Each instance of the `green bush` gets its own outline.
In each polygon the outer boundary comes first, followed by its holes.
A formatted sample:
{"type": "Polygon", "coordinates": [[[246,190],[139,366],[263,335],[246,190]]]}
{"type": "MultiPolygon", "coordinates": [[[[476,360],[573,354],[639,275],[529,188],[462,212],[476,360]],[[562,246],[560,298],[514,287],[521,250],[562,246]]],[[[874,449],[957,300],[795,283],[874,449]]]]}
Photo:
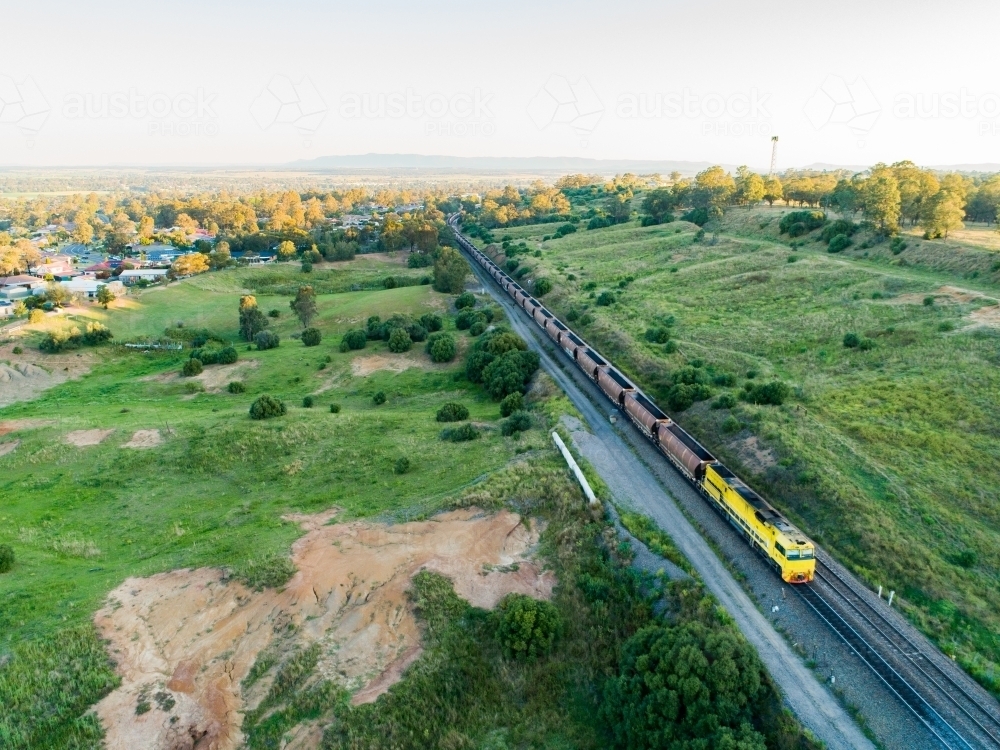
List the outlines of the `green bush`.
{"type": "Polygon", "coordinates": [[[419,320],[421,326],[422,326],[430,333],[438,332],[443,328],[443,321],[441,316],[433,313],[428,313],[421,316],[419,320]]]}
{"type": "Polygon", "coordinates": [[[227,346],[220,350],[217,357],[218,364],[234,364],[238,359],[238,353],[234,346],[227,346]]]}
{"type": "Polygon", "coordinates": [[[670,354],[674,353],[678,350],[678,346],[675,341],[672,340],[667,342],[664,346],[664,351],[666,354],[670,354]]]}
{"type": "Polygon", "coordinates": [[[503,399],[500,404],[500,412],[502,417],[509,417],[514,413],[524,409],[524,401],[523,396],[520,392],[516,392],[510,394],[503,399]]]}
{"type": "Polygon", "coordinates": [[[239,381],[232,381],[228,383],[227,388],[228,392],[232,394],[241,394],[246,392],[246,386],[243,382],[239,381]]]}
{"type": "Polygon", "coordinates": [[[707,223],[710,217],[707,208],[696,208],[682,215],[681,220],[696,224],[697,226],[702,227],[707,223]]]}
{"type": "Polygon", "coordinates": [[[312,395],[306,395],[303,399],[302,406],[305,408],[311,408],[314,406],[315,400],[312,395]]]}
{"type": "Polygon", "coordinates": [[[411,340],[415,343],[425,341],[428,335],[428,331],[425,327],[418,323],[412,323],[411,325],[407,326],[405,330],[409,335],[411,340]]]}
{"type": "Polygon", "coordinates": [[[311,273],[313,269],[313,264],[309,261],[303,261],[301,265],[301,271],[304,273],[311,273]]]}
{"type": "Polygon", "coordinates": [[[907,244],[902,237],[896,236],[890,242],[890,250],[894,255],[898,255],[907,248],[907,244]]]}
{"type": "Polygon", "coordinates": [[[341,351],[365,349],[367,342],[367,335],[364,329],[353,329],[344,334],[342,338],[341,347],[341,351]]]}
{"type": "Polygon", "coordinates": [[[604,216],[595,216],[590,219],[587,225],[587,230],[593,230],[609,227],[613,224],[610,219],[604,216]]]}
{"type": "Polygon", "coordinates": [[[296,569],[292,561],[286,556],[274,554],[268,554],[258,558],[252,558],[228,570],[230,576],[242,582],[249,587],[259,591],[265,588],[279,588],[285,585],[296,574],[296,569]]]}
{"type": "Polygon", "coordinates": [[[748,402],[760,405],[770,405],[781,406],[791,394],[791,390],[788,385],[780,381],[775,380],[767,383],[759,383],[755,384],[747,383],[741,397],[748,402]]]}
{"type": "Polygon", "coordinates": [[[711,405],[711,409],[730,409],[737,405],[737,398],[731,393],[723,393],[711,405]]]}
{"type": "Polygon", "coordinates": [[[531,429],[532,421],[530,414],[523,410],[513,412],[509,418],[505,419],[501,425],[501,433],[505,436],[511,436],[524,431],[531,429]]]}
{"type": "Polygon", "coordinates": [[[821,211],[794,211],[783,216],[779,224],[779,230],[781,234],[788,234],[792,237],[801,236],[809,232],[824,226],[827,222],[826,215],[821,211]]]}
{"type": "Polygon", "coordinates": [[[935,296],[929,295],[924,297],[923,301],[923,305],[930,307],[935,304],[935,296]]]}
{"type": "Polygon", "coordinates": [[[504,597],[498,604],[494,614],[496,621],[496,636],[503,651],[507,658],[534,660],[550,653],[561,627],[561,618],[555,606],[549,602],[537,600],[524,594],[511,593],[504,597]]]}
{"type": "Polygon", "coordinates": [[[473,440],[479,438],[479,433],[471,423],[465,423],[458,427],[448,428],[444,429],[441,434],[442,439],[452,442],[460,442],[473,440]]]}
{"type": "Polygon", "coordinates": [[[494,399],[498,401],[515,392],[524,392],[531,378],[539,367],[539,357],[536,352],[515,350],[506,352],[489,363],[482,371],[482,381],[487,390],[494,399]]]}
{"type": "Polygon", "coordinates": [[[407,473],[411,467],[411,461],[406,457],[401,457],[394,463],[394,467],[393,469],[395,474],[399,475],[407,473]]]}
{"type": "Polygon", "coordinates": [[[669,388],[666,394],[666,402],[669,410],[675,412],[682,412],[689,408],[696,402],[702,401],[712,396],[709,387],[701,383],[689,383],[679,382],[669,388]]]}
{"type": "Polygon", "coordinates": [[[304,345],[308,347],[316,346],[320,344],[322,339],[321,333],[319,329],[314,327],[310,327],[303,330],[301,336],[301,340],[304,345]]]}
{"type": "Polygon", "coordinates": [[[203,372],[203,363],[198,358],[190,358],[184,363],[182,372],[185,377],[190,377],[198,375],[203,372]]]}
{"type": "Polygon", "coordinates": [[[480,320],[477,320],[470,326],[469,331],[470,335],[474,337],[480,336],[486,329],[486,323],[480,320]]]}
{"type": "Polygon", "coordinates": [[[433,265],[433,258],[431,254],[419,252],[410,252],[407,258],[407,268],[421,268],[433,265]]]}
{"type": "Polygon", "coordinates": [[[413,343],[408,332],[402,328],[398,328],[393,330],[388,340],[388,347],[391,352],[396,353],[402,353],[410,350],[413,343]]]}
{"type": "Polygon", "coordinates": [[[508,273],[513,273],[517,268],[520,262],[512,257],[505,262],[505,268],[508,273]]]}
{"type": "MultiPolygon", "coordinates": [[[[825,242],[830,243],[837,237],[842,235],[851,238],[857,231],[860,227],[850,220],[838,219],[824,226],[819,238],[825,242]]],[[[832,250],[829,252],[837,252],[832,250]]]]}
{"type": "Polygon", "coordinates": [[[670,332],[667,327],[654,326],[649,328],[645,331],[644,338],[651,343],[664,344],[670,340],[670,332]]]}
{"type": "Polygon", "coordinates": [[[252,404],[249,411],[250,417],[255,420],[261,420],[285,415],[287,412],[287,407],[282,401],[267,394],[262,394],[252,404]]]}
{"type": "Polygon", "coordinates": [[[484,311],[477,311],[466,309],[459,313],[456,317],[456,328],[459,330],[467,330],[477,322],[486,322],[486,315],[484,311]]]}
{"type": "Polygon", "coordinates": [[[534,283],[535,294],[539,297],[543,296],[551,291],[553,287],[552,282],[546,278],[536,279],[534,283]]]}
{"type": "Polygon", "coordinates": [[[443,405],[438,411],[436,415],[436,421],[441,422],[454,422],[466,420],[469,416],[469,411],[464,405],[454,402],[450,402],[443,405]]]}
{"type": "Polygon", "coordinates": [[[598,296],[595,303],[599,306],[608,306],[612,305],[615,301],[615,296],[613,292],[609,291],[603,291],[598,296]]]}
{"type": "Polygon", "coordinates": [[[861,339],[856,333],[850,332],[844,335],[842,343],[845,348],[856,348],[861,344],[861,339]]]}
{"type": "Polygon", "coordinates": [[[566,235],[577,232],[577,228],[575,224],[569,223],[564,223],[558,227],[553,236],[555,238],[559,238],[566,235]]]}
{"type": "Polygon", "coordinates": [[[337,403],[331,403],[329,409],[330,413],[334,413],[335,414],[341,412],[341,405],[337,403]]]}
{"type": "Polygon", "coordinates": [[[723,433],[728,434],[738,432],[742,427],[741,423],[734,415],[730,414],[721,424],[721,429],[723,433]]]}
{"type": "Polygon", "coordinates": [[[430,335],[427,341],[426,349],[432,360],[437,363],[450,362],[455,358],[457,351],[457,347],[454,337],[450,334],[443,332],[439,332],[430,335]]]}
{"type": "Polygon", "coordinates": [[[722,373],[718,373],[713,377],[712,381],[715,385],[723,387],[733,387],[736,383],[736,378],[733,374],[724,372],[722,373]]]}
{"type": "Polygon", "coordinates": [[[475,307],[477,303],[476,297],[470,292],[464,292],[455,299],[455,307],[460,310],[475,307]]]}
{"type": "Polygon", "coordinates": [[[278,319],[280,317],[281,313],[278,309],[272,309],[266,314],[270,317],[274,319],[278,319]]]}
{"type": "Polygon", "coordinates": [[[372,398],[373,404],[377,406],[385,404],[387,400],[387,397],[384,391],[379,391],[374,394],[372,398]]]}
{"type": "Polygon", "coordinates": [[[267,350],[277,348],[280,343],[280,337],[274,332],[265,330],[257,333],[254,338],[254,342],[259,350],[267,350]]]}
{"type": "Polygon", "coordinates": [[[395,289],[397,286],[397,280],[393,277],[387,277],[383,282],[384,288],[388,290],[395,289]]]}
{"type": "Polygon", "coordinates": [[[13,567],[15,563],[15,554],[13,548],[5,544],[0,546],[0,575],[9,572],[13,567]]]}
{"type": "Polygon", "coordinates": [[[837,253],[849,248],[852,242],[849,236],[845,234],[840,234],[833,237],[830,241],[828,247],[828,252],[833,253],[837,253]]]}
{"type": "Polygon", "coordinates": [[[16,346],[12,348],[12,353],[16,355],[20,355],[23,354],[23,350],[21,346],[16,346]]]}

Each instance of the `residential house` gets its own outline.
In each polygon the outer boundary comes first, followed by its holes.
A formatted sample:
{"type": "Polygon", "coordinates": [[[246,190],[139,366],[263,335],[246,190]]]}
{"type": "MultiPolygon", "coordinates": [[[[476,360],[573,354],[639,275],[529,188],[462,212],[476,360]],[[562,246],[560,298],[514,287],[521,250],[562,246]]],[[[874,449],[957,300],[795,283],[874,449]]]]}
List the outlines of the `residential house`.
{"type": "Polygon", "coordinates": [[[113,294],[117,296],[125,294],[125,287],[121,280],[113,279],[100,279],[90,276],[79,276],[71,280],[59,282],[70,293],[89,299],[96,299],[98,292],[102,287],[107,286],[113,294]]]}
{"type": "Polygon", "coordinates": [[[135,284],[144,279],[148,282],[154,283],[165,279],[170,269],[160,268],[140,268],[138,269],[129,269],[122,271],[118,278],[124,285],[129,286],[135,284]]]}
{"type": "Polygon", "coordinates": [[[46,291],[46,283],[38,277],[26,275],[14,275],[16,276],[0,277],[0,299],[11,301],[25,298],[34,295],[43,295],[46,291]]]}
{"type": "Polygon", "coordinates": [[[40,262],[30,269],[31,274],[38,277],[43,278],[50,276],[56,280],[65,280],[71,278],[79,273],[74,264],[74,258],[68,255],[44,253],[43,254],[40,262]]]}
{"type": "Polygon", "coordinates": [[[152,244],[147,246],[136,246],[133,251],[137,250],[144,253],[147,263],[152,265],[159,264],[164,264],[168,265],[172,263],[179,257],[187,252],[172,245],[160,244],[152,244]]]}

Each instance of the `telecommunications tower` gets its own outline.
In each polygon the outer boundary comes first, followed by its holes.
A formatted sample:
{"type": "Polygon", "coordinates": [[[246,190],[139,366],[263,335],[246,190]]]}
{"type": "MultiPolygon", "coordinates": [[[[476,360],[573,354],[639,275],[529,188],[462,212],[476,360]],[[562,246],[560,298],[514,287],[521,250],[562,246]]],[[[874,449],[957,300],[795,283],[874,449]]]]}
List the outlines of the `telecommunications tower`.
{"type": "Polygon", "coordinates": [[[770,164],[770,168],[768,176],[773,176],[776,168],[777,147],[779,138],[776,135],[771,137],[772,147],[772,151],[770,164]]]}

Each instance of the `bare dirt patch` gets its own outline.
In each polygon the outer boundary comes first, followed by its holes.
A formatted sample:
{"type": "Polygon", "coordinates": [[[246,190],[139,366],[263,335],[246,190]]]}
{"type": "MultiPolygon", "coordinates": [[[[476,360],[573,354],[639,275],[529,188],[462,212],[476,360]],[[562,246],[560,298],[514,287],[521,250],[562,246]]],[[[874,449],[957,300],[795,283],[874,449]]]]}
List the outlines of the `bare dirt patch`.
{"type": "Polygon", "coordinates": [[[105,430],[99,429],[91,429],[89,430],[78,430],[67,433],[64,437],[65,442],[76,447],[87,447],[97,445],[104,441],[115,429],[109,429],[105,430]]]}
{"type": "Polygon", "coordinates": [[[0,443],[0,457],[7,455],[13,452],[20,444],[21,440],[15,440],[13,441],[0,443]]]}
{"type": "Polygon", "coordinates": [[[969,317],[976,325],[998,328],[1000,328],[1000,305],[994,305],[980,308],[972,312],[969,317]]]}
{"type": "Polygon", "coordinates": [[[933,296],[936,304],[946,305],[951,304],[968,304],[979,300],[990,299],[981,293],[952,286],[947,285],[939,287],[935,292],[929,294],[915,293],[899,295],[891,300],[891,304],[923,304],[925,297],[933,296]]]}
{"type": "Polygon", "coordinates": [[[0,422],[0,436],[13,432],[39,428],[49,426],[56,424],[56,420],[32,419],[17,419],[13,420],[8,420],[0,422]]]}
{"type": "Polygon", "coordinates": [[[393,372],[402,372],[413,367],[430,368],[432,364],[428,361],[421,361],[405,355],[378,355],[355,357],[351,362],[352,374],[356,377],[362,377],[367,376],[377,371],[387,370],[393,372]]]}
{"type": "Polygon", "coordinates": [[[229,382],[243,378],[259,366],[260,362],[256,359],[249,359],[226,365],[208,365],[199,375],[188,377],[182,375],[178,372],[172,371],[146,376],[141,380],[164,383],[189,382],[196,382],[201,384],[206,392],[215,393],[223,391],[229,382]]]}
{"type": "MultiPolygon", "coordinates": [[[[472,508],[442,514],[426,521],[389,525],[361,521],[324,526],[331,514],[291,517],[309,531],[293,545],[292,558],[299,571],[284,589],[256,592],[226,578],[218,569],[179,570],[142,579],[130,578],[111,594],[105,607],[95,615],[95,622],[115,658],[123,684],[96,706],[107,732],[106,747],[110,750],[133,748],[210,748],[224,750],[241,745],[241,710],[261,701],[270,680],[265,676],[244,696],[240,685],[262,650],[269,648],[284,654],[304,645],[320,644],[318,675],[356,691],[354,701],[371,701],[390,687],[420,653],[419,629],[406,593],[413,575],[426,568],[451,577],[459,594],[477,606],[491,608],[508,592],[521,592],[541,599],[550,597],[556,579],[531,559],[541,529],[535,523],[529,529],[518,515],[505,511],[491,516],[472,508]],[[151,710],[137,717],[135,709],[141,696],[162,693],[176,704],[166,712],[153,700],[151,710]]],[[[303,727],[300,746],[314,746],[307,738],[316,734],[303,727]]]]}
{"type": "Polygon", "coordinates": [[[95,360],[93,352],[68,352],[60,354],[42,355],[36,350],[29,350],[14,355],[13,350],[17,343],[0,344],[0,407],[35,398],[44,391],[69,379],[75,379],[87,373],[95,360]]]}
{"type": "Polygon", "coordinates": [[[763,473],[769,468],[777,464],[777,460],[772,450],[760,444],[757,436],[751,436],[745,439],[733,441],[731,446],[737,453],[743,463],[757,473],[763,473]]]}
{"type": "Polygon", "coordinates": [[[159,446],[164,441],[158,429],[149,429],[147,430],[139,430],[134,433],[129,441],[122,445],[123,448],[140,449],[147,449],[159,446]]]}

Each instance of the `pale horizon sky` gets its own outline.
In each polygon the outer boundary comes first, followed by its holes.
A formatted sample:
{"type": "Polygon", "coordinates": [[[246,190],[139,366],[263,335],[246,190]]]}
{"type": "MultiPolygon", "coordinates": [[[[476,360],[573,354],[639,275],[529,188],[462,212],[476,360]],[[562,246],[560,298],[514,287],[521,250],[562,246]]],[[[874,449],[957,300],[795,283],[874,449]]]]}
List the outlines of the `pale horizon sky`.
{"type": "Polygon", "coordinates": [[[923,165],[1000,163],[1000,81],[996,77],[995,29],[1000,25],[1000,4],[983,0],[838,3],[667,2],[474,4],[451,2],[357,4],[301,2],[147,2],[42,0],[5,7],[0,68],[0,166],[166,166],[273,165],[321,156],[370,153],[705,161],[768,168],[772,134],[780,137],[777,169],[816,163],[860,165],[911,159],[923,165]]]}

